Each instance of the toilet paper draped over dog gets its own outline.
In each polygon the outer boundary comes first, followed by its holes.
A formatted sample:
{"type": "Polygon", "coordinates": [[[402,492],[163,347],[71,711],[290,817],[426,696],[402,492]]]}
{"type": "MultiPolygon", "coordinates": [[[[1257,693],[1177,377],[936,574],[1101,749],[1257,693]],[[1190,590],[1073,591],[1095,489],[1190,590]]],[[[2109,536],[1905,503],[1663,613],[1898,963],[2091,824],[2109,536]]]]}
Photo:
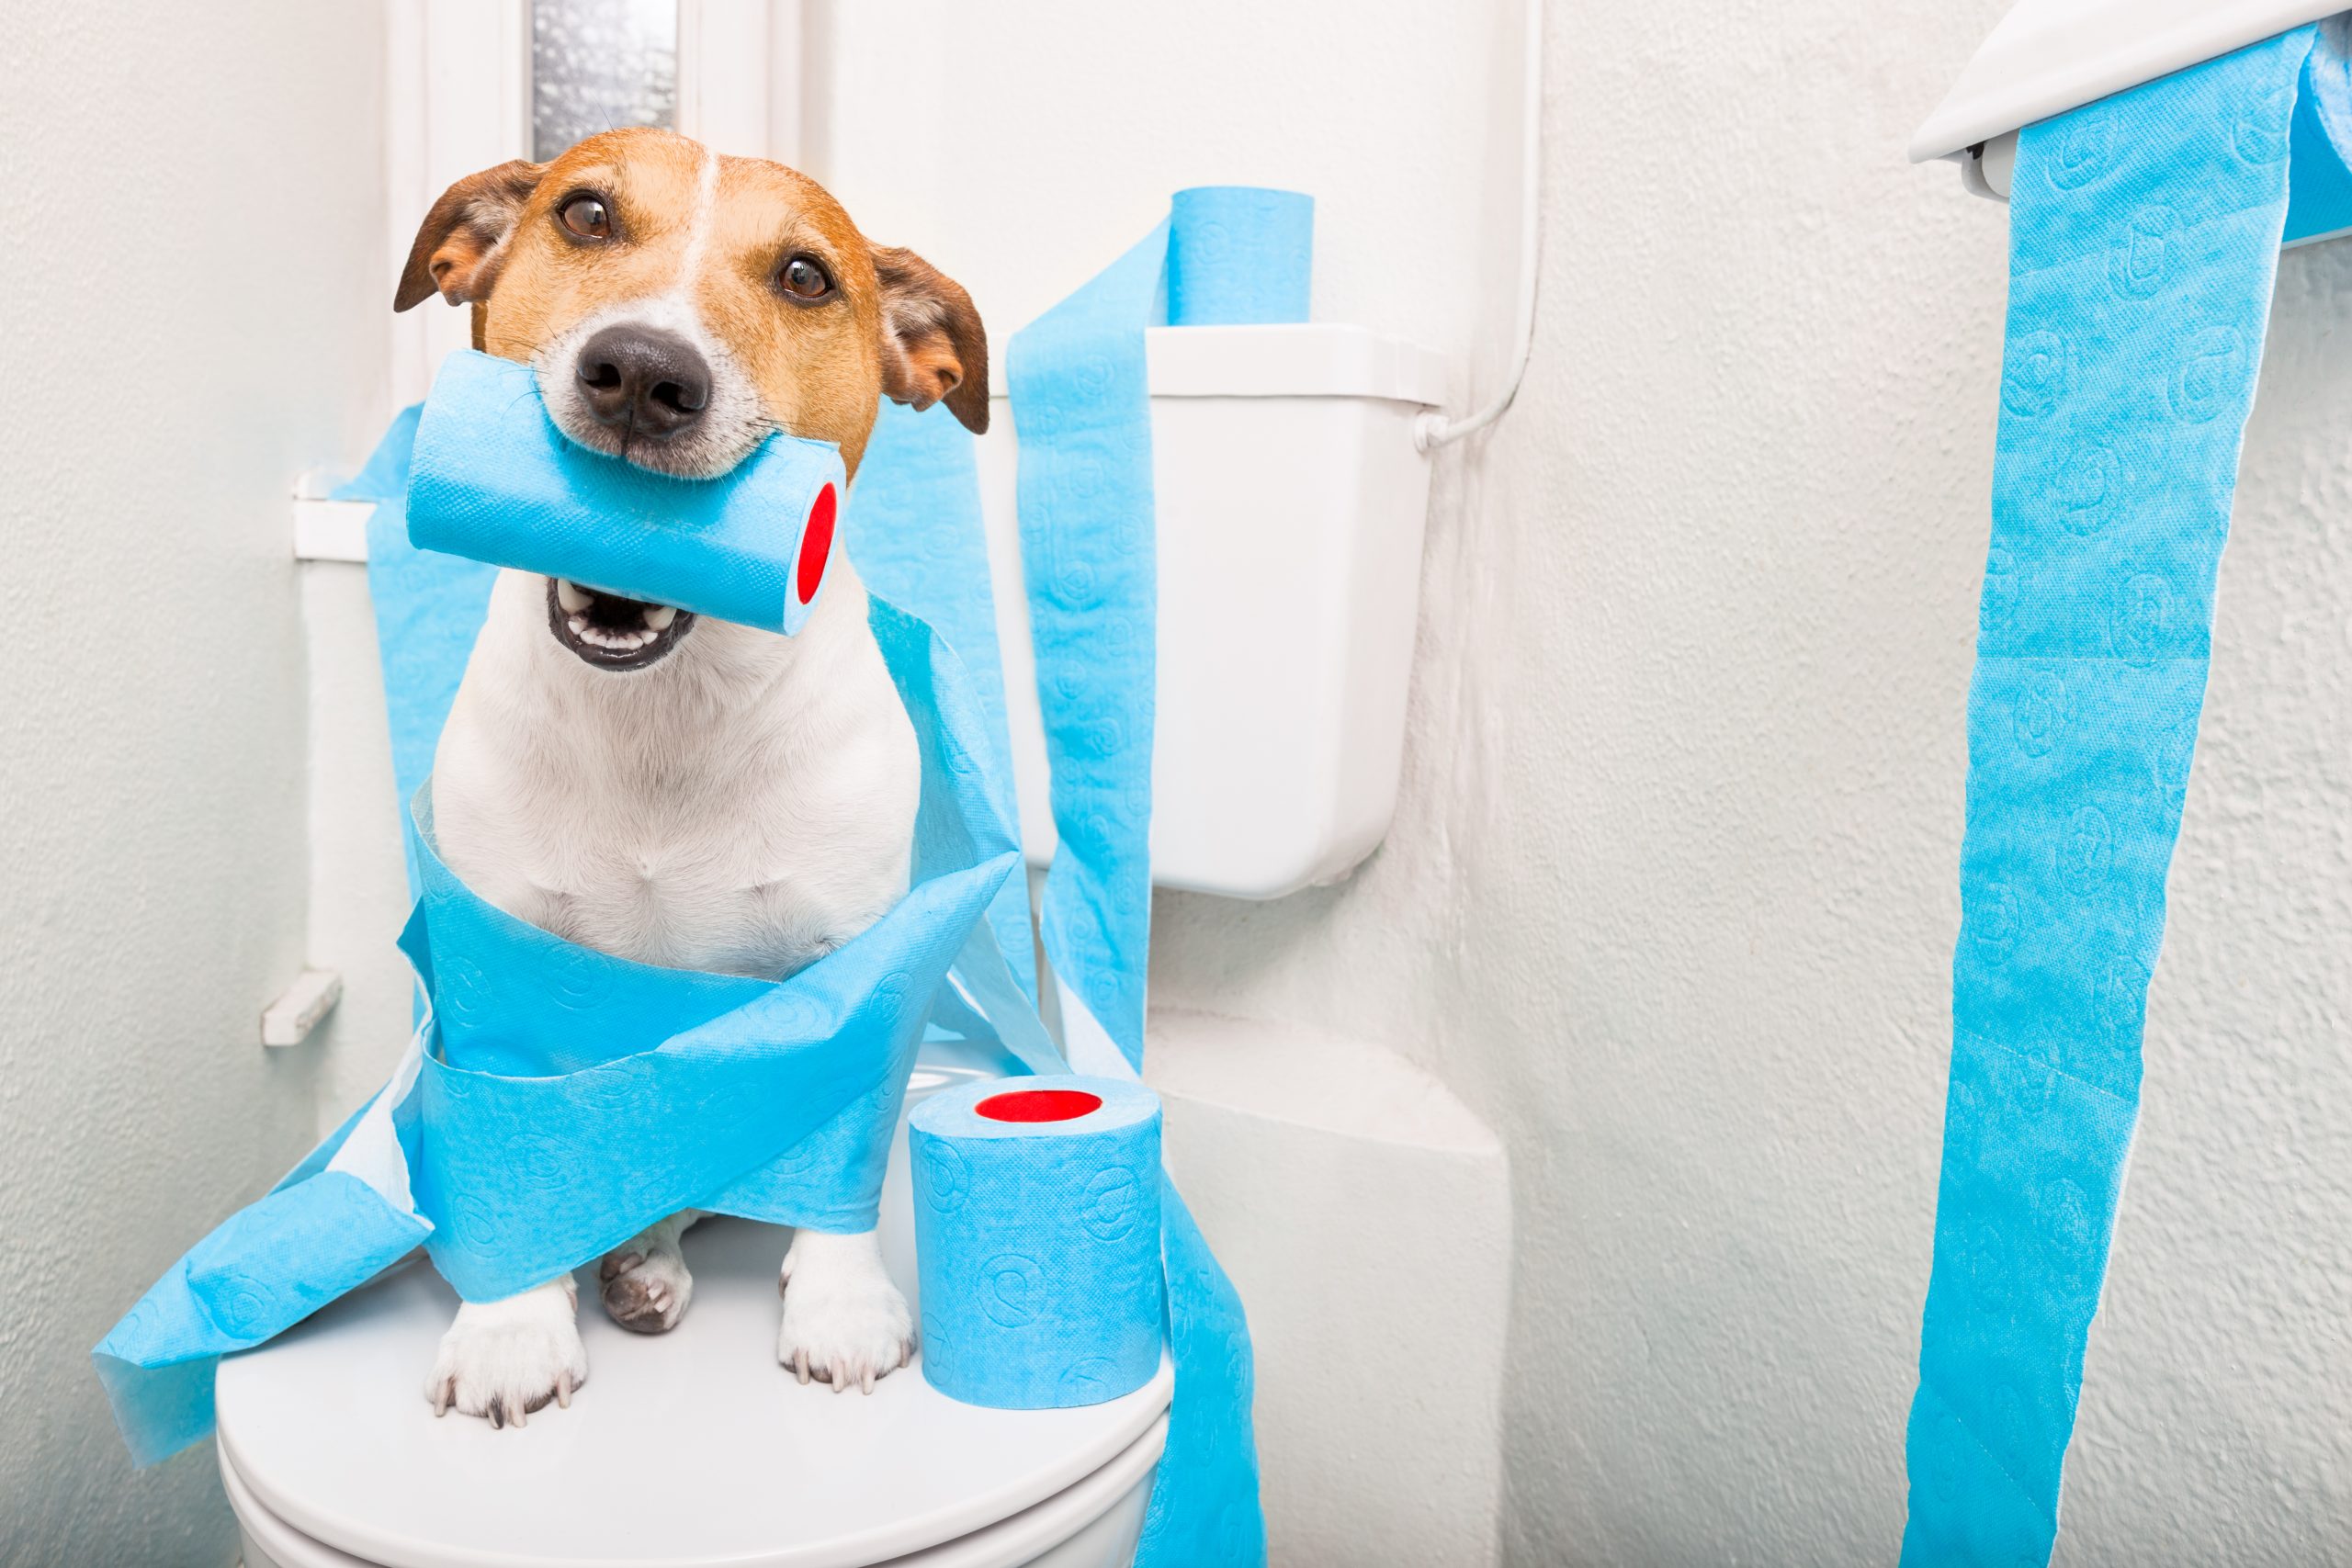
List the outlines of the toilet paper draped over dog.
{"type": "MultiPolygon", "coordinates": [[[[893,1115],[921,1023],[992,1041],[1035,1072],[1063,1069],[1027,995],[1026,908],[1005,886],[1016,858],[1004,780],[990,784],[977,758],[1002,758],[1001,679],[982,678],[977,709],[958,663],[900,601],[989,656],[994,627],[968,439],[929,414],[886,407],[861,484],[879,492],[845,516],[853,547],[878,587],[873,626],[923,746],[915,890],[883,923],[781,985],[646,969],[564,943],[475,899],[436,858],[426,795],[408,838],[419,908],[404,939],[435,1006],[391,1081],[271,1193],[201,1242],[108,1337],[96,1358],[135,1454],[150,1461],[198,1438],[210,1427],[212,1359],[261,1342],[424,1242],[464,1294],[497,1296],[541,1280],[687,1203],[785,1219],[830,1192],[870,1224],[868,1136],[893,1115]],[[896,513],[930,522],[927,535],[876,525],[896,513]]],[[[1042,922],[1073,1045],[1094,1068],[1131,1081],[1141,1055],[1149,897],[1148,843],[1156,604],[1146,326],[1305,318],[1312,204],[1289,193],[1211,189],[1181,194],[1167,223],[1014,341],[1011,359],[1026,570],[1060,841],[1042,922]]],[[[1262,1562],[1248,1332],[1238,1296],[1164,1173],[1151,1172],[1176,1401],[1136,1558],[1140,1568],[1262,1562]]],[[[369,525],[371,579],[401,798],[417,800],[495,574],[489,565],[413,547],[398,503],[417,422],[411,410],[346,494],[385,501],[369,525]]]]}
{"type": "MultiPolygon", "coordinates": [[[[465,888],[434,853],[428,800],[420,802],[413,841],[424,892],[403,938],[433,1007],[391,1081],[261,1201],[231,1217],[168,1272],[94,1353],[134,1458],[151,1463],[209,1432],[213,1359],[270,1338],[423,1244],[461,1296],[497,1300],[563,1272],[689,1205],[833,1231],[870,1229],[907,1071],[935,996],[1019,858],[980,764],[978,720],[954,658],[922,623],[875,599],[871,625],[917,732],[923,762],[911,890],[883,919],[823,960],[778,983],[651,967],[594,953],[503,914],[465,888]]],[[[435,614],[393,592],[387,605],[399,619],[435,614]]],[[[440,613],[466,614],[462,594],[440,613]]]]}
{"type": "Polygon", "coordinates": [[[689,1206],[835,1233],[871,1230],[907,1076],[937,992],[1019,856],[997,814],[976,750],[977,719],[951,656],[923,624],[874,598],[870,623],[915,726],[924,761],[911,890],[877,922],[829,956],[780,983],[637,964],[575,944],[496,909],[452,874],[435,853],[427,801],[418,803],[424,896],[402,940],[434,1003],[434,1043],[421,1067],[422,1111],[429,1129],[415,1189],[427,1212],[443,1218],[426,1245],[442,1273],[468,1299],[498,1299],[620,1244],[653,1220],[689,1206]]]}

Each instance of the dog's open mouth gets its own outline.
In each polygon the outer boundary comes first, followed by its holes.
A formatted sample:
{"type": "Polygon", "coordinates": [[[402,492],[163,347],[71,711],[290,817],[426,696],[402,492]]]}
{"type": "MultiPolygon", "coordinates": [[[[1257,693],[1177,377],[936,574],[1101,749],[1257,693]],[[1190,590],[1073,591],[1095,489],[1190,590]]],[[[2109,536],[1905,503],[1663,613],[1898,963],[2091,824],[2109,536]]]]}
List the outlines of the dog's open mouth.
{"type": "Polygon", "coordinates": [[[693,613],[598,592],[561,579],[548,578],[548,602],[550,630],[558,642],[587,664],[599,669],[622,671],[644,669],[665,657],[689,631],[695,619],[693,613]]]}

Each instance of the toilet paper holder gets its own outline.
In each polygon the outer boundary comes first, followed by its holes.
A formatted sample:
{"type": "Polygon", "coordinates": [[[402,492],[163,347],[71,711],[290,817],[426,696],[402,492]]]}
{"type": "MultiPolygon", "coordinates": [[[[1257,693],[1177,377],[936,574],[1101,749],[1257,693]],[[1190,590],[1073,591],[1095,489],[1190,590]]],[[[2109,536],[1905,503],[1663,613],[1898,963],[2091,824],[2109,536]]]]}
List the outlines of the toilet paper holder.
{"type": "MultiPolygon", "coordinates": [[[[1940,159],[1958,164],[1964,186],[1972,194],[2005,202],[2008,197],[2018,129],[2341,11],[2343,0],[2018,0],[1972,57],[1949,93],[1914,134],[1907,152],[1915,164],[1940,159]]],[[[2317,243],[2352,231],[2336,220],[2297,229],[2291,213],[2289,244],[2317,243]]]]}

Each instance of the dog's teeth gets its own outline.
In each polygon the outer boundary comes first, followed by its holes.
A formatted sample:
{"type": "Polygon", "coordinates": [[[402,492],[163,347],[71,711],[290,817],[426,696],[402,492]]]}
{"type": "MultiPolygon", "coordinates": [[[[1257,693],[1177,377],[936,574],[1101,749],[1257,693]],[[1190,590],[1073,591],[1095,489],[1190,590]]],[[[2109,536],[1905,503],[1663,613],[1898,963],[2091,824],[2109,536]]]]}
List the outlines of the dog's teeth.
{"type": "Polygon", "coordinates": [[[643,612],[644,626],[655,634],[665,630],[673,623],[677,611],[673,606],[649,605],[643,612]]]}
{"type": "Polygon", "coordinates": [[[592,602],[590,595],[569,581],[559,579],[555,581],[559,603],[567,615],[578,615],[589,609],[592,602]]]}
{"type": "Polygon", "coordinates": [[[588,623],[584,617],[574,616],[569,624],[574,636],[585,643],[612,651],[626,652],[638,650],[650,644],[655,635],[649,631],[622,631],[588,623]]]}

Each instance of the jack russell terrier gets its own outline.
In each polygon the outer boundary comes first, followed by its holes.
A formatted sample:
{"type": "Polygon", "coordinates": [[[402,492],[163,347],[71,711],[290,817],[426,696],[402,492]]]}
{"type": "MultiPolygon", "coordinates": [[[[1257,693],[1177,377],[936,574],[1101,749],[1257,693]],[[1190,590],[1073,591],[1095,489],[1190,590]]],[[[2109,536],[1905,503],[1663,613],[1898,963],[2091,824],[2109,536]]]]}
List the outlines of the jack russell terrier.
{"type": "MultiPolygon", "coordinates": [[[[463,881],[500,909],[580,943],[639,962],[778,979],[831,953],[882,916],[906,890],[920,778],[916,739],[868,627],[865,590],[845,558],[800,634],[787,637],[514,570],[503,570],[436,754],[432,785],[440,851],[463,881]]],[[[435,203],[417,235],[394,301],[404,311],[434,293],[471,308],[475,347],[532,367],[552,419],[570,440],[664,474],[707,479],[730,470],[773,429],[835,444],[854,478],[883,395],[921,409],[943,400],[967,428],[984,431],[989,412],[985,332],[966,292],[910,252],[871,244],[828,193],[800,174],[762,160],[720,156],[679,134],[635,128],[594,136],[547,164],[512,162],[458,182],[435,203]]],[[[781,1362],[841,1392],[906,1366],[914,1347],[908,1304],[885,1273],[875,1235],[802,1231],[782,1262],[781,1362]]],[[[565,1406],[588,1372],[568,1274],[504,1301],[461,1303],[424,1387],[430,1404],[517,1426],[550,1401],[565,1406]]],[[[679,1247],[691,1211],[662,1221],[601,1260],[602,1300],[616,1322],[646,1334],[670,1330],[688,1309],[693,1285],[679,1247]]]]}

